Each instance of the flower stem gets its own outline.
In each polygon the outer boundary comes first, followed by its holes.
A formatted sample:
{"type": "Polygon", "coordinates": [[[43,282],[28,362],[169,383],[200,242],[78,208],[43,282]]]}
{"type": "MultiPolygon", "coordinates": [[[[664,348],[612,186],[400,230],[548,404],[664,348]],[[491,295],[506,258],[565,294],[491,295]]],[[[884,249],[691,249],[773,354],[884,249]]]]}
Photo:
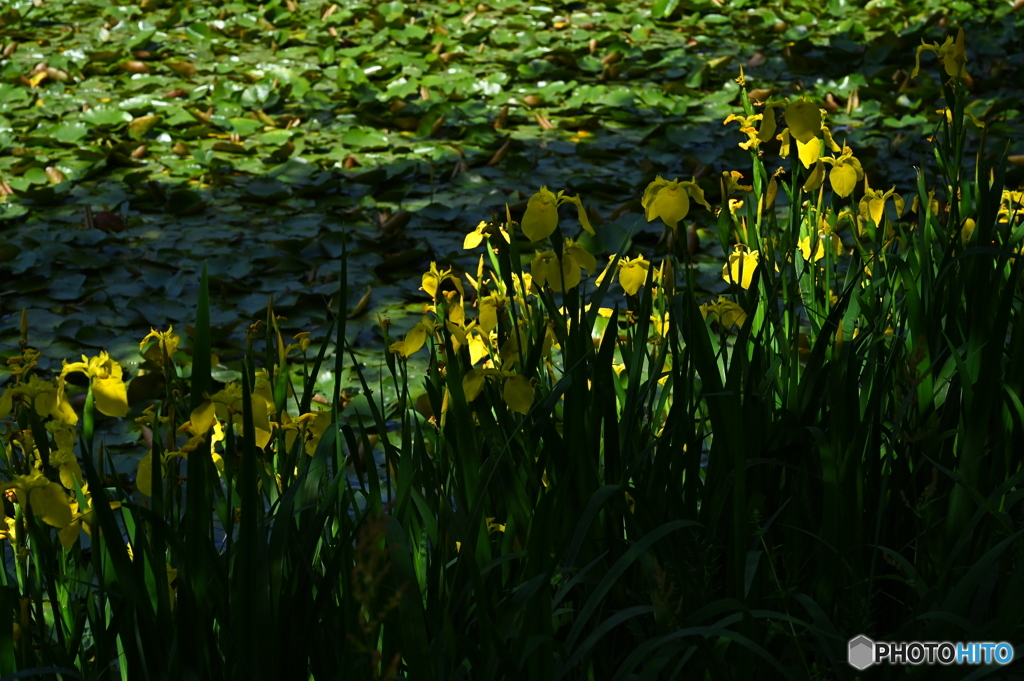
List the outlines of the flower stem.
{"type": "Polygon", "coordinates": [[[90,381],[85,404],[83,418],[83,437],[91,453],[93,446],[94,420],[94,395],[91,382],[90,381]]]}

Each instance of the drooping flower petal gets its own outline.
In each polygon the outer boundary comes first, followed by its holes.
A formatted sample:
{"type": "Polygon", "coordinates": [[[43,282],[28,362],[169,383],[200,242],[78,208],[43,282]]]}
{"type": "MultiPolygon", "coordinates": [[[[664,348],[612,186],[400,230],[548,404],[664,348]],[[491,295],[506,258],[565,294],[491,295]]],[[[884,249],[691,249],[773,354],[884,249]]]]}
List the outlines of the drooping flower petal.
{"type": "Polygon", "coordinates": [[[824,165],[820,160],[815,163],[814,168],[802,187],[804,191],[816,191],[822,184],[825,177],[824,165]]]}
{"type": "Polygon", "coordinates": [[[790,102],[785,111],[786,123],[793,137],[800,142],[806,143],[816,136],[821,128],[822,121],[820,109],[811,101],[801,98],[790,102]]]}
{"type": "Polygon", "coordinates": [[[842,198],[848,197],[853,191],[859,178],[857,168],[851,163],[837,162],[833,167],[829,174],[829,178],[833,191],[842,198]]]}
{"type": "Polygon", "coordinates": [[[629,295],[635,295],[643,285],[645,283],[650,263],[641,256],[631,260],[625,259],[619,261],[619,278],[620,284],[624,290],[629,295]]]}
{"type": "Polygon", "coordinates": [[[746,252],[741,249],[737,249],[730,254],[728,261],[723,267],[723,278],[729,283],[739,283],[743,289],[747,289],[751,286],[753,275],[758,265],[759,251],[746,252]]]}
{"type": "Polygon", "coordinates": [[[689,209],[689,198],[684,188],[680,186],[677,179],[654,191],[646,210],[646,217],[649,222],[660,217],[665,224],[672,228],[676,228],[679,222],[685,218],[689,209]]]}
{"type": "Polygon", "coordinates": [[[528,413],[534,400],[534,396],[533,387],[529,379],[520,375],[516,375],[509,378],[505,381],[503,392],[503,398],[510,409],[524,415],[528,413]]]}
{"type": "Polygon", "coordinates": [[[797,141],[798,154],[801,161],[805,167],[809,169],[813,164],[817,162],[821,154],[821,140],[815,137],[806,142],[797,141]]]}
{"type": "Polygon", "coordinates": [[[32,512],[48,524],[55,527],[62,528],[66,526],[71,522],[72,514],[69,501],[66,492],[60,484],[54,482],[50,482],[44,486],[31,489],[28,494],[32,512]]]}
{"type": "Polygon", "coordinates": [[[523,233],[534,243],[550,236],[558,225],[557,202],[557,196],[543,185],[539,191],[530,198],[521,225],[523,233]]]}

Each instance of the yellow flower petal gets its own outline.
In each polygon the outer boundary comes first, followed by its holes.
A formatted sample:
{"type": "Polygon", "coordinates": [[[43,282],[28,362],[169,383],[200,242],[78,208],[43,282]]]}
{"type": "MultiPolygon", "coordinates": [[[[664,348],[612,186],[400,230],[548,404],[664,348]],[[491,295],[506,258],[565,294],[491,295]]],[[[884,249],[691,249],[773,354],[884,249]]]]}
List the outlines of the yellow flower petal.
{"type": "Polygon", "coordinates": [[[799,157],[805,168],[809,168],[820,159],[821,151],[821,140],[815,137],[806,142],[797,141],[798,153],[799,157]]]}
{"type": "Polygon", "coordinates": [[[822,120],[820,109],[812,102],[802,98],[789,103],[785,112],[786,123],[793,137],[806,144],[817,135],[821,128],[822,120]]]}
{"type": "Polygon", "coordinates": [[[858,175],[856,167],[853,164],[840,162],[835,164],[829,174],[829,178],[833,191],[840,197],[845,198],[849,196],[853,191],[858,180],[858,175]]]}
{"type": "Polygon", "coordinates": [[[809,176],[802,187],[804,191],[815,191],[822,185],[825,176],[824,165],[822,162],[818,161],[815,165],[814,169],[809,176]]]}
{"type": "Polygon", "coordinates": [[[143,495],[152,497],[152,454],[148,454],[139,461],[136,476],[136,487],[143,495]]]}
{"type": "Polygon", "coordinates": [[[743,289],[748,289],[751,285],[753,276],[758,264],[759,252],[755,251],[748,253],[737,250],[730,254],[728,262],[723,267],[723,278],[729,283],[739,283],[743,289]]]}
{"type": "Polygon", "coordinates": [[[29,502],[33,513],[52,526],[62,528],[71,523],[72,515],[70,504],[64,488],[58,483],[51,482],[43,486],[29,490],[29,502]]]}
{"type": "Polygon", "coordinates": [[[679,222],[685,218],[689,209],[689,200],[686,192],[677,180],[655,191],[646,209],[647,213],[646,217],[649,222],[660,217],[667,226],[676,228],[679,222]]]}
{"type": "Polygon", "coordinates": [[[404,340],[392,344],[389,349],[391,352],[398,353],[407,358],[422,348],[426,340],[427,332],[425,327],[422,322],[416,325],[406,335],[404,340]]]}
{"type": "Polygon", "coordinates": [[[521,225],[523,233],[533,242],[539,241],[548,237],[554,231],[558,224],[557,203],[557,197],[543,185],[539,192],[530,197],[521,225]]]}
{"type": "Polygon", "coordinates": [[[197,435],[207,433],[213,425],[215,418],[215,404],[211,401],[205,401],[191,413],[190,418],[191,420],[192,432],[197,435]]]}
{"type": "Polygon", "coordinates": [[[479,369],[472,369],[463,376],[462,383],[466,401],[468,403],[473,402],[479,395],[483,388],[486,378],[489,374],[489,370],[479,369]]]}
{"type": "Polygon", "coordinates": [[[644,284],[646,280],[650,263],[642,258],[642,256],[639,256],[632,260],[620,260],[619,278],[621,286],[628,295],[635,295],[644,284]]]}
{"type": "Polygon", "coordinates": [[[528,413],[534,399],[533,387],[529,379],[523,376],[516,375],[506,379],[503,392],[503,397],[510,409],[524,415],[528,413]]]}
{"type": "Polygon", "coordinates": [[[80,520],[69,524],[62,529],[58,533],[61,544],[65,550],[70,550],[74,544],[78,541],[82,527],[80,520]]]}

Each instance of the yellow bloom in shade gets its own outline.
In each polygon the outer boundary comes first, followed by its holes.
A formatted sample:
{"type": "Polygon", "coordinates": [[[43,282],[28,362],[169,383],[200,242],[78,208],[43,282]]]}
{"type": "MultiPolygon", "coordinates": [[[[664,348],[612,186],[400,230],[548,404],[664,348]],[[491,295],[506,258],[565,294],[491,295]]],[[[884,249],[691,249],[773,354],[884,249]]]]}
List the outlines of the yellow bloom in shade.
{"type": "Polygon", "coordinates": [[[577,207],[577,218],[583,228],[592,236],[596,234],[583,207],[581,199],[578,196],[574,197],[562,196],[562,192],[559,193],[559,205],[566,203],[571,203],[577,207]]]}
{"type": "Polygon", "coordinates": [[[809,168],[818,161],[821,154],[821,149],[822,141],[816,136],[805,142],[797,140],[798,155],[805,168],[809,168]]]}
{"type": "Polygon", "coordinates": [[[152,353],[147,353],[146,358],[158,363],[162,363],[165,352],[167,357],[172,357],[180,342],[180,337],[173,333],[173,326],[169,326],[168,332],[159,332],[154,329],[140,342],[139,350],[142,350],[151,339],[155,339],[157,342],[152,353]]]}
{"type": "Polygon", "coordinates": [[[819,189],[823,182],[825,177],[824,164],[819,160],[814,164],[814,168],[802,187],[803,190],[811,192],[819,189]]]}
{"type": "Polygon", "coordinates": [[[762,123],[757,135],[759,142],[768,142],[774,135],[777,128],[777,124],[773,110],[782,106],[787,102],[783,101],[772,101],[766,103],[763,114],[762,123]]]}
{"type": "MultiPolygon", "coordinates": [[[[819,231],[814,257],[815,263],[825,257],[825,248],[824,244],[826,240],[830,241],[834,253],[837,258],[842,253],[842,242],[838,235],[834,234],[828,235],[819,231]]],[[[804,259],[811,260],[810,245],[810,236],[805,236],[799,240],[798,246],[804,259]]]]}
{"type": "Polygon", "coordinates": [[[0,526],[0,539],[6,539],[13,545],[19,542],[22,531],[14,517],[4,516],[3,518],[4,522],[0,526]]]}
{"type": "Polygon", "coordinates": [[[834,140],[828,127],[823,125],[822,124],[821,130],[825,146],[835,153],[839,153],[842,149],[834,140]]]}
{"type": "Polygon", "coordinates": [[[752,185],[744,185],[739,182],[743,179],[743,174],[737,171],[723,171],[723,192],[726,197],[737,191],[749,192],[754,190],[752,185]]]}
{"type": "Polygon", "coordinates": [[[534,399],[533,387],[530,380],[523,376],[519,375],[514,375],[506,379],[503,391],[503,398],[510,409],[524,415],[528,413],[534,399]]]}
{"type": "Polygon", "coordinates": [[[641,256],[631,259],[619,259],[619,278],[620,284],[624,290],[629,295],[635,295],[643,285],[645,283],[650,263],[641,256]]]}
{"type": "Polygon", "coordinates": [[[68,423],[77,423],[77,417],[65,398],[61,404],[57,388],[49,381],[44,381],[33,374],[29,376],[28,382],[5,389],[0,396],[0,418],[5,418],[11,411],[13,407],[13,398],[19,395],[26,399],[40,417],[52,416],[56,419],[68,423]]]}
{"type": "Polygon", "coordinates": [[[485,237],[490,237],[496,233],[500,233],[507,243],[511,243],[510,236],[503,225],[495,225],[481,220],[474,230],[467,235],[464,240],[463,248],[467,250],[475,248],[481,244],[485,237]]]}
{"type": "Polygon", "coordinates": [[[675,229],[680,221],[685,218],[689,210],[689,196],[710,210],[710,206],[704,198],[703,192],[697,184],[692,181],[688,182],[677,180],[668,181],[659,175],[646,188],[641,203],[646,212],[646,218],[648,222],[660,217],[666,225],[675,229]]]}
{"type": "Polygon", "coordinates": [[[884,217],[885,204],[891,197],[896,207],[897,217],[902,215],[905,204],[903,199],[895,191],[895,185],[893,188],[885,192],[866,188],[865,193],[859,203],[859,214],[863,219],[872,221],[879,227],[884,217]]]}
{"type": "Polygon", "coordinates": [[[285,431],[286,443],[286,449],[291,450],[295,440],[300,434],[304,434],[305,452],[310,456],[314,455],[320,440],[331,424],[331,411],[321,411],[313,413],[306,413],[292,420],[286,411],[282,416],[281,428],[285,431]]]}
{"type": "Polygon", "coordinates": [[[592,273],[596,270],[596,259],[584,249],[582,245],[566,237],[564,241],[562,260],[562,273],[559,272],[557,255],[551,250],[542,251],[537,253],[531,265],[532,271],[530,285],[538,287],[533,291],[537,291],[547,283],[556,293],[562,290],[563,276],[566,290],[571,289],[578,285],[581,279],[581,267],[592,273]]]}
{"type": "Polygon", "coordinates": [[[431,262],[430,270],[422,275],[421,280],[421,288],[436,301],[438,300],[438,292],[444,282],[451,281],[458,292],[460,298],[464,298],[464,291],[461,280],[453,274],[451,269],[439,271],[435,262],[431,262]]]}
{"type": "Polygon", "coordinates": [[[122,378],[122,368],[106,352],[101,351],[98,357],[88,358],[83,354],[81,362],[68,364],[66,360],[58,380],[58,394],[64,396],[65,377],[70,373],[77,372],[85,373],[91,380],[91,386],[97,410],[108,416],[123,417],[128,413],[126,386],[122,378]]]}
{"type": "Polygon", "coordinates": [[[397,353],[407,358],[423,347],[426,341],[428,335],[433,329],[433,324],[427,317],[423,317],[406,335],[404,340],[393,343],[388,349],[393,353],[397,353]]]}
{"type": "Polygon", "coordinates": [[[976,221],[968,217],[964,222],[961,233],[961,243],[963,247],[966,247],[976,227],[976,221]]]}
{"type": "Polygon", "coordinates": [[[521,225],[523,233],[533,242],[539,241],[550,236],[558,225],[558,215],[557,211],[558,197],[545,186],[542,186],[539,191],[530,198],[521,225]]]}
{"type": "Polygon", "coordinates": [[[519,325],[513,329],[499,349],[499,359],[505,363],[517,361],[521,361],[521,356],[520,339],[525,340],[524,320],[520,320],[519,325]]]}
{"type": "Polygon", "coordinates": [[[590,224],[580,198],[564,196],[564,191],[560,191],[557,195],[550,191],[546,186],[542,186],[539,191],[530,197],[521,225],[523,233],[534,243],[550,236],[558,225],[557,207],[566,203],[570,203],[576,206],[578,219],[582,226],[589,234],[594,235],[595,231],[590,224]]]}
{"type": "Polygon", "coordinates": [[[758,266],[759,256],[759,251],[747,252],[745,244],[737,244],[729,257],[728,261],[723,267],[722,275],[724,280],[729,283],[739,283],[743,289],[748,289],[751,284],[754,272],[758,266]]]}
{"type": "Polygon", "coordinates": [[[487,379],[505,377],[502,396],[509,408],[521,414],[527,414],[534,401],[533,385],[530,380],[511,371],[504,371],[496,369],[472,369],[463,376],[462,382],[465,398],[468,403],[473,402],[479,396],[487,379]]]}
{"type": "MultiPolygon", "coordinates": [[[[998,212],[998,219],[1000,224],[1006,224],[1012,219],[1016,220],[1024,217],[1024,191],[1014,191],[1005,189],[1002,191],[1000,208],[998,212]]],[[[939,203],[935,201],[936,208],[939,203]]],[[[937,208],[933,212],[937,212],[937,208]]]]}
{"type": "Polygon", "coordinates": [[[785,112],[786,123],[791,134],[799,142],[808,143],[812,138],[816,137],[821,128],[822,122],[822,114],[817,105],[801,97],[789,103],[785,112]]]}
{"type": "Polygon", "coordinates": [[[60,484],[50,481],[37,469],[33,469],[26,475],[13,475],[11,481],[0,487],[0,491],[6,491],[13,488],[18,490],[18,502],[24,507],[30,508],[31,512],[49,525],[60,528],[67,526],[72,521],[72,512],[68,497],[64,489],[60,484]]]}
{"type": "Polygon", "coordinates": [[[497,327],[499,311],[504,309],[507,303],[507,299],[499,294],[485,296],[478,299],[478,324],[485,334],[488,334],[497,327]]]}
{"type": "Polygon", "coordinates": [[[773,110],[785,104],[784,101],[767,102],[763,113],[747,116],[735,114],[730,115],[723,121],[723,125],[737,120],[741,125],[740,131],[748,136],[748,141],[738,144],[743,149],[756,149],[761,143],[769,141],[775,133],[777,125],[773,110]],[[760,128],[756,129],[752,126],[758,121],[762,122],[760,128]]]}
{"type": "Polygon", "coordinates": [[[61,483],[66,489],[73,490],[75,479],[81,487],[85,487],[85,479],[74,451],[76,432],[75,427],[60,421],[48,421],[45,425],[46,429],[53,434],[57,449],[50,451],[50,465],[57,467],[61,483]]]}
{"type": "Polygon", "coordinates": [[[724,296],[720,296],[718,301],[705,303],[700,306],[700,310],[703,318],[706,319],[708,314],[712,314],[716,321],[724,328],[730,328],[734,325],[742,327],[747,317],[746,312],[737,304],[727,300],[724,296]]]}
{"type": "Polygon", "coordinates": [[[844,147],[842,155],[837,158],[823,157],[822,161],[831,165],[832,169],[829,173],[829,179],[833,190],[838,196],[845,198],[853,192],[857,182],[863,179],[864,175],[863,169],[858,159],[853,156],[852,150],[848,147],[844,147]]]}
{"type": "MultiPolygon", "coordinates": [[[[737,120],[741,125],[740,132],[747,134],[747,141],[739,143],[740,147],[746,150],[755,149],[759,146],[762,141],[759,136],[757,129],[753,127],[753,123],[762,120],[763,114],[755,114],[751,116],[744,116],[736,114],[730,114],[723,122],[724,125],[737,120]]],[[[771,123],[774,124],[774,118],[771,123]]],[[[762,124],[762,128],[766,127],[762,124]]]]}
{"type": "Polygon", "coordinates": [[[500,373],[497,369],[472,369],[463,376],[462,382],[465,398],[467,403],[474,401],[479,395],[483,388],[487,376],[496,375],[500,373]]]}
{"type": "Polygon", "coordinates": [[[595,272],[597,267],[596,260],[579,242],[566,238],[564,242],[563,252],[568,254],[580,267],[587,270],[591,275],[595,272]]]}
{"type": "Polygon", "coordinates": [[[967,58],[965,48],[965,35],[962,27],[958,32],[956,40],[948,35],[941,46],[936,43],[931,44],[925,43],[917,47],[915,67],[911,74],[911,78],[916,78],[920,69],[920,56],[922,51],[930,51],[935,53],[943,65],[948,77],[968,78],[965,66],[967,58]]]}
{"type": "MultiPolygon", "coordinates": [[[[78,541],[81,531],[85,531],[88,536],[92,537],[92,527],[95,523],[94,512],[91,506],[92,500],[90,495],[86,495],[90,505],[82,512],[77,502],[71,502],[70,507],[73,514],[69,523],[59,533],[59,538],[64,549],[68,550],[78,541]]],[[[111,509],[120,508],[121,503],[116,500],[109,503],[111,509]]]]}
{"type": "Polygon", "coordinates": [[[563,290],[562,285],[564,280],[565,290],[569,290],[578,285],[581,279],[581,273],[580,266],[570,254],[564,251],[561,260],[561,273],[559,269],[559,261],[554,251],[549,250],[536,253],[531,265],[533,284],[539,289],[546,284],[550,286],[553,291],[559,292],[563,290]]]}
{"type": "Polygon", "coordinates": [[[787,158],[790,152],[791,140],[791,134],[789,128],[785,128],[775,138],[781,142],[779,152],[779,156],[784,159],[787,158]]]}

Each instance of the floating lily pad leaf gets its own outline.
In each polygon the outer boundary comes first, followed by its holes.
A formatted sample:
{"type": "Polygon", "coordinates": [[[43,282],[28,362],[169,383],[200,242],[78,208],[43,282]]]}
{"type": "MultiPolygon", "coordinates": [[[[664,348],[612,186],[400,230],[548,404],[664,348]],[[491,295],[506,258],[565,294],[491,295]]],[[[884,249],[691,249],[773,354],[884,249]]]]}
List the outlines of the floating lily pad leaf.
{"type": "Polygon", "coordinates": [[[24,172],[23,176],[25,180],[34,185],[48,184],[49,180],[43,167],[35,166],[24,172]]]}
{"type": "Polygon", "coordinates": [[[129,194],[121,187],[110,187],[108,190],[94,196],[83,199],[80,203],[87,203],[92,206],[102,206],[109,210],[115,209],[122,203],[129,198],[129,194]]]}
{"type": "Polygon", "coordinates": [[[54,330],[56,337],[62,340],[69,340],[74,341],[77,333],[85,323],[81,318],[73,317],[69,318],[63,318],[54,330]]]}
{"type": "Polygon", "coordinates": [[[357,148],[363,150],[388,148],[389,142],[387,136],[379,131],[371,128],[360,127],[346,131],[342,137],[342,143],[347,146],[357,148]]]}
{"type": "Polygon", "coordinates": [[[278,146],[290,141],[293,136],[293,131],[281,129],[279,130],[269,130],[259,134],[252,138],[258,143],[270,146],[278,146]]]}
{"type": "Polygon", "coordinates": [[[211,148],[215,151],[234,154],[250,155],[256,153],[256,149],[252,147],[247,147],[241,144],[226,142],[215,142],[211,148]]]}
{"type": "Polygon", "coordinates": [[[278,178],[289,183],[300,183],[305,181],[308,177],[317,172],[318,167],[301,158],[293,158],[284,163],[267,173],[267,177],[274,178],[278,178]]]}
{"type": "Polygon", "coordinates": [[[18,86],[5,83],[0,83],[0,113],[7,113],[28,104],[31,98],[29,90],[22,86],[18,86]]]}
{"type": "Polygon", "coordinates": [[[118,50],[103,50],[101,51],[90,51],[86,52],[90,62],[95,63],[112,63],[119,60],[124,54],[118,50]]]}
{"type": "Polygon", "coordinates": [[[132,115],[115,107],[109,106],[100,106],[93,108],[81,115],[81,118],[87,122],[100,127],[112,127],[132,121],[132,115]]]}
{"type": "Polygon", "coordinates": [[[185,28],[185,34],[189,39],[198,44],[204,44],[210,41],[212,33],[208,25],[200,22],[194,22],[185,28]]]}
{"type": "Polygon", "coordinates": [[[118,107],[123,110],[134,113],[146,113],[151,111],[155,106],[153,96],[148,95],[139,95],[124,99],[118,102],[118,107]]]}
{"type": "Polygon", "coordinates": [[[269,109],[276,105],[280,100],[280,96],[273,90],[272,83],[263,81],[255,84],[245,89],[241,96],[240,102],[244,107],[254,108],[269,109]]]}
{"type": "Polygon", "coordinates": [[[13,260],[21,253],[22,249],[19,247],[11,243],[0,242],[0,263],[7,262],[13,260]]]}
{"type": "Polygon", "coordinates": [[[222,365],[219,365],[211,369],[211,375],[214,380],[223,383],[229,383],[235,381],[240,381],[242,377],[242,372],[238,370],[230,369],[222,365]]]}
{"type": "Polygon", "coordinates": [[[50,287],[50,296],[57,300],[67,301],[79,299],[82,295],[82,287],[85,282],[86,278],[84,274],[76,273],[71,273],[58,276],[54,278],[50,287]]]}
{"type": "Polygon", "coordinates": [[[376,185],[384,181],[387,177],[387,173],[385,169],[381,168],[375,168],[367,171],[350,177],[350,180],[355,183],[370,185],[376,185]]]}
{"type": "Polygon", "coordinates": [[[266,177],[252,179],[246,186],[245,190],[247,199],[256,201],[267,202],[276,202],[289,198],[292,193],[291,188],[283,182],[274,178],[266,177]]]}
{"type": "Polygon", "coordinates": [[[654,16],[660,19],[668,19],[679,5],[679,0],[656,0],[651,11],[654,16]]]}
{"type": "Polygon", "coordinates": [[[167,197],[167,202],[165,210],[171,215],[182,216],[193,215],[202,211],[205,207],[205,203],[201,195],[192,190],[182,189],[170,193],[167,197]]]}
{"type": "Polygon", "coordinates": [[[75,340],[84,345],[90,347],[104,349],[109,347],[114,343],[121,340],[121,333],[117,330],[108,327],[92,324],[87,324],[78,329],[74,336],[75,340]]]}
{"type": "Polygon", "coordinates": [[[48,130],[48,135],[52,138],[65,143],[73,144],[78,142],[89,134],[89,130],[88,126],[81,122],[69,122],[53,126],[48,130]]]}
{"type": "Polygon", "coordinates": [[[336,177],[331,173],[327,171],[322,171],[310,180],[308,184],[296,190],[296,195],[304,197],[317,197],[322,196],[328,192],[339,187],[340,183],[336,177]]]}
{"type": "Polygon", "coordinates": [[[266,125],[260,121],[242,117],[233,117],[228,119],[233,132],[243,136],[248,136],[261,129],[266,125]]]}

